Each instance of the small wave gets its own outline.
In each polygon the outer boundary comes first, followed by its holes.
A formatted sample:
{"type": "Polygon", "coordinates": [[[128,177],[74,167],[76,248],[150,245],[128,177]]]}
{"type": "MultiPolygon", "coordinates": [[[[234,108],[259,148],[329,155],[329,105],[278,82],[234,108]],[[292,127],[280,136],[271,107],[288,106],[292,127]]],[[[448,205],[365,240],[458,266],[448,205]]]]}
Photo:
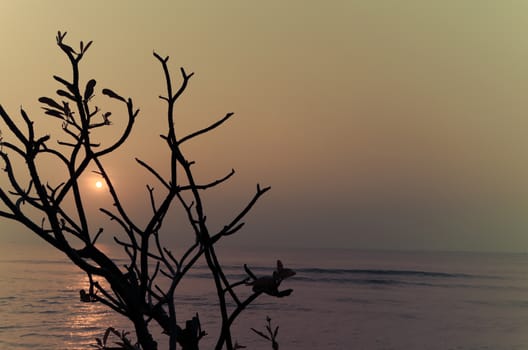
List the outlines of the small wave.
{"type": "Polygon", "coordinates": [[[435,272],[415,270],[396,270],[374,269],[332,269],[310,268],[302,268],[295,270],[301,273],[314,274],[324,274],[343,275],[347,274],[358,275],[372,275],[395,276],[407,276],[443,278],[465,278],[472,277],[472,275],[457,273],[435,272]]]}
{"type": "Polygon", "coordinates": [[[20,335],[21,338],[30,337],[39,337],[44,335],[43,333],[33,332],[28,332],[30,333],[25,333],[20,335]]]}
{"type": "Polygon", "coordinates": [[[43,314],[57,314],[63,312],[60,310],[41,310],[43,311],[39,311],[38,313],[43,314]]]}
{"type": "Polygon", "coordinates": [[[436,286],[438,285],[434,283],[430,283],[419,280],[405,280],[377,278],[370,278],[332,277],[320,277],[314,278],[314,276],[307,276],[299,275],[299,276],[292,277],[297,281],[313,283],[345,284],[363,285],[394,286],[422,286],[427,287],[436,286]]]}
{"type": "Polygon", "coordinates": [[[448,279],[462,279],[475,277],[471,275],[440,272],[435,272],[416,270],[392,270],[370,269],[332,269],[310,268],[295,269],[299,273],[293,277],[296,281],[317,282],[343,284],[393,285],[433,286],[440,281],[448,279]]]}
{"type": "Polygon", "coordinates": [[[64,304],[64,303],[61,298],[50,298],[48,299],[40,299],[39,298],[38,303],[49,305],[57,305],[64,304]],[[57,300],[52,300],[55,299],[57,300]]]}
{"type": "MultiPolygon", "coordinates": [[[[411,270],[398,270],[376,269],[349,269],[327,268],[322,268],[307,267],[303,268],[295,268],[295,272],[307,274],[341,275],[350,274],[357,275],[361,274],[391,276],[391,275],[400,276],[436,277],[441,278],[464,278],[475,277],[472,275],[460,273],[437,272],[433,271],[411,270]]],[[[275,269],[273,268],[257,266],[251,266],[250,269],[255,272],[271,274],[275,269]]],[[[199,271],[202,270],[207,270],[207,266],[201,266],[197,268],[196,267],[193,276],[200,277],[210,277],[210,273],[199,271]]],[[[224,271],[238,271],[242,270],[242,266],[224,266],[224,271]]]]}
{"type": "Polygon", "coordinates": [[[15,325],[8,325],[6,326],[0,325],[0,331],[15,329],[18,327],[15,325]]]}
{"type": "Polygon", "coordinates": [[[395,285],[402,284],[402,281],[393,280],[375,279],[367,279],[365,280],[359,280],[359,282],[367,284],[371,284],[388,285],[395,285]]]}
{"type": "Polygon", "coordinates": [[[0,259],[0,263],[20,264],[21,265],[38,265],[51,264],[49,265],[64,264],[66,260],[53,259],[0,259]]]}
{"type": "MultiPolygon", "coordinates": [[[[420,286],[429,287],[444,283],[445,284],[451,284],[454,279],[461,281],[477,278],[489,278],[489,276],[479,276],[461,273],[457,273],[417,270],[377,269],[352,269],[324,268],[304,267],[294,269],[298,273],[290,279],[300,282],[317,283],[346,284],[381,286],[420,286]]],[[[225,266],[224,270],[230,279],[237,280],[242,280],[247,278],[247,274],[240,272],[241,267],[233,266],[225,266]]],[[[210,278],[210,272],[208,272],[206,266],[201,266],[189,272],[189,277],[201,279],[206,278],[210,278]]],[[[257,276],[271,275],[275,269],[272,268],[259,266],[250,267],[257,276]]]]}

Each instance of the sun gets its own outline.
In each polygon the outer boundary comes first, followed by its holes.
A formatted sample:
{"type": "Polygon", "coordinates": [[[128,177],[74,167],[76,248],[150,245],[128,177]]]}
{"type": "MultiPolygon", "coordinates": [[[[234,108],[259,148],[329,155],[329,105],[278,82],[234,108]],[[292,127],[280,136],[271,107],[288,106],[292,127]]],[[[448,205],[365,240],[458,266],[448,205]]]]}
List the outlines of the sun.
{"type": "Polygon", "coordinates": [[[103,187],[103,183],[100,181],[96,181],[95,183],[95,187],[99,189],[103,187]]]}

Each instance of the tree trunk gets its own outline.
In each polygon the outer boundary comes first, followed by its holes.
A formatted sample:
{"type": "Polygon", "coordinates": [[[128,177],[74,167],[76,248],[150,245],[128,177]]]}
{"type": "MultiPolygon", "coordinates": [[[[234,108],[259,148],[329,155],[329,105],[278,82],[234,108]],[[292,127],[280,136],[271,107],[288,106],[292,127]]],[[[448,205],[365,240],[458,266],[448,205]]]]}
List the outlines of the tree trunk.
{"type": "Polygon", "coordinates": [[[145,321],[141,314],[133,318],[133,320],[135,329],[138,340],[138,342],[143,350],[158,350],[157,342],[153,338],[149,331],[145,321]]]}

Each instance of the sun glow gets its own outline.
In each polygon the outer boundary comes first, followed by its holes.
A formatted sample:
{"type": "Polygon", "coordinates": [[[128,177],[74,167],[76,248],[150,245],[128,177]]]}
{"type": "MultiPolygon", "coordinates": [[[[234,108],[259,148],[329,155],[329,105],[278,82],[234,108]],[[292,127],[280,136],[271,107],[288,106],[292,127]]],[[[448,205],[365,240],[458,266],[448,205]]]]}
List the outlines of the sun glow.
{"type": "Polygon", "coordinates": [[[100,181],[96,181],[95,183],[95,187],[99,189],[103,187],[103,183],[100,181]]]}

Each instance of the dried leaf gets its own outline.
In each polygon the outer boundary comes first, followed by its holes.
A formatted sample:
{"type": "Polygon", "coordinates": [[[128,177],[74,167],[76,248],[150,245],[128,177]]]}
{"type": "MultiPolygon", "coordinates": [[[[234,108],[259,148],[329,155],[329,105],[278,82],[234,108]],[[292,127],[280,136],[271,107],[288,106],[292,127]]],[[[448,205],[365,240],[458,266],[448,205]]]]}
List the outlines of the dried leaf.
{"type": "Polygon", "coordinates": [[[60,112],[56,110],[48,109],[46,109],[45,114],[61,119],[64,119],[64,115],[60,112]]]}
{"type": "Polygon", "coordinates": [[[102,92],[103,94],[109,96],[107,97],[114,98],[120,100],[124,102],[126,102],[126,100],[125,99],[114,92],[111,90],[106,88],[102,90],[102,92]]]}
{"type": "Polygon", "coordinates": [[[109,327],[105,332],[103,339],[103,343],[106,345],[110,332],[116,333],[115,332],[115,331],[113,327],[109,327]]]}
{"type": "Polygon", "coordinates": [[[46,97],[40,97],[38,100],[38,101],[47,105],[53,108],[60,109],[58,110],[63,110],[63,107],[57,103],[57,102],[50,98],[46,97]]]}
{"type": "Polygon", "coordinates": [[[69,82],[62,78],[58,76],[54,75],[53,78],[57,81],[64,85],[69,91],[73,93],[73,85],[69,82]]]}
{"type": "Polygon", "coordinates": [[[94,91],[94,88],[96,84],[96,80],[94,79],[92,79],[87,83],[85,91],[84,98],[85,101],[89,100],[92,96],[94,91]]]}
{"type": "Polygon", "coordinates": [[[89,41],[86,45],[84,49],[84,52],[86,52],[93,42],[94,41],[89,41]]]}
{"type": "Polygon", "coordinates": [[[61,48],[66,51],[72,54],[75,54],[75,52],[72,47],[71,47],[68,45],[61,43],[61,48]]]}
{"type": "Polygon", "coordinates": [[[253,328],[250,329],[260,336],[268,340],[271,340],[267,335],[253,328]]]}
{"type": "Polygon", "coordinates": [[[46,135],[42,137],[37,140],[36,143],[43,143],[49,140],[50,139],[50,135],[46,135]]]}
{"type": "Polygon", "coordinates": [[[65,97],[74,101],[76,101],[75,97],[69,93],[63,90],[60,89],[56,91],[57,94],[61,96],[65,97]]]}
{"type": "Polygon", "coordinates": [[[59,31],[58,30],[58,35],[56,37],[58,43],[62,42],[62,41],[66,35],[68,33],[66,32],[62,33],[59,31]]]}
{"type": "Polygon", "coordinates": [[[288,289],[281,291],[275,296],[280,297],[285,297],[290,295],[293,291],[293,289],[288,289]]]}

